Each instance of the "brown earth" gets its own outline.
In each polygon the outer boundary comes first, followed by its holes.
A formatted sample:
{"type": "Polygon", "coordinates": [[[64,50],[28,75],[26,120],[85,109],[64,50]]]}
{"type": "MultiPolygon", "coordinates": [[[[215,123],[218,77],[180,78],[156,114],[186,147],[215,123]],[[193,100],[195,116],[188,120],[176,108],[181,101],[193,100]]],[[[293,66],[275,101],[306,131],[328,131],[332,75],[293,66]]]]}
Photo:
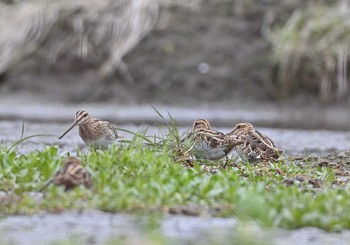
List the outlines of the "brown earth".
{"type": "MultiPolygon", "coordinates": [[[[315,1],[293,0],[273,0],[255,1],[223,0],[217,1],[201,0],[193,1],[193,4],[177,1],[169,4],[164,0],[160,2],[161,10],[157,26],[141,43],[124,58],[135,81],[134,83],[124,81],[123,77],[119,73],[105,81],[100,81],[96,74],[96,67],[92,67],[87,60],[74,60],[69,63],[62,57],[53,64],[47,64],[43,62],[36,56],[31,56],[18,64],[0,77],[0,96],[29,94],[42,100],[46,100],[66,102],[98,102],[102,101],[124,103],[158,103],[182,105],[194,105],[210,103],[221,103],[228,104],[245,103],[275,102],[278,95],[278,85],[271,82],[270,76],[273,70],[273,62],[270,57],[270,50],[268,41],[262,36],[262,28],[265,22],[271,17],[273,24],[280,23],[288,18],[294,9],[302,7],[315,1]]],[[[307,101],[311,98],[317,102],[316,93],[310,91],[306,93],[300,93],[292,95],[292,101],[307,101]]]]}

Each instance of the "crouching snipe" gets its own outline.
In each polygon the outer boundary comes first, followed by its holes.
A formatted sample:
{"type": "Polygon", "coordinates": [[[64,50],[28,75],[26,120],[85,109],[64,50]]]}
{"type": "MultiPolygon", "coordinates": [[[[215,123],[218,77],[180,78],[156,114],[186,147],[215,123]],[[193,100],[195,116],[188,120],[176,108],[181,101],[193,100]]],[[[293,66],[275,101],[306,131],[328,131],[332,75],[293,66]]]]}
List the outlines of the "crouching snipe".
{"type": "Polygon", "coordinates": [[[267,136],[261,133],[253,127],[253,125],[249,123],[240,123],[235,126],[233,130],[227,134],[228,137],[232,137],[242,142],[242,144],[238,145],[234,148],[242,159],[243,160],[248,160],[249,162],[264,161],[277,160],[284,150],[277,148],[273,141],[267,136]]]}
{"type": "Polygon", "coordinates": [[[82,165],[80,160],[75,157],[69,157],[62,168],[56,172],[54,176],[44,185],[43,189],[47,187],[48,185],[52,184],[57,186],[61,186],[65,187],[65,191],[70,190],[80,185],[82,185],[86,188],[90,189],[93,185],[93,181],[91,175],[82,165]]]}
{"type": "Polygon", "coordinates": [[[190,136],[194,142],[191,148],[191,152],[195,157],[200,159],[217,160],[227,156],[230,151],[235,147],[242,143],[234,137],[226,137],[226,134],[212,129],[209,123],[206,119],[199,119],[194,122],[192,131],[190,134],[190,136]]]}

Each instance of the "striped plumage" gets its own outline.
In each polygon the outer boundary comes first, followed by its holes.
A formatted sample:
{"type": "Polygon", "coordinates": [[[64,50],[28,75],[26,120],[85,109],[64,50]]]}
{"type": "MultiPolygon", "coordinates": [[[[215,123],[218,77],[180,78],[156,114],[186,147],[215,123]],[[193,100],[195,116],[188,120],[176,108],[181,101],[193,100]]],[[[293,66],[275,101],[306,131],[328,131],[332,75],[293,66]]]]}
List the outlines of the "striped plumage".
{"type": "Polygon", "coordinates": [[[252,162],[260,160],[263,161],[268,161],[272,159],[278,159],[283,152],[282,150],[277,148],[272,140],[267,136],[261,133],[254,128],[252,124],[245,122],[247,123],[240,123],[236,125],[232,131],[227,134],[228,137],[233,137],[234,139],[238,139],[243,143],[237,146],[233,149],[239,154],[241,158],[252,162]]]}
{"type": "Polygon", "coordinates": [[[54,176],[44,185],[44,189],[45,188],[50,184],[51,184],[58,186],[64,186],[66,191],[72,189],[78,185],[82,185],[89,189],[93,186],[93,181],[91,175],[82,165],[80,160],[75,157],[69,157],[66,161],[62,168],[56,172],[54,176]]]}
{"type": "Polygon", "coordinates": [[[79,125],[79,134],[82,139],[86,144],[95,148],[108,149],[110,145],[112,145],[118,138],[122,138],[123,136],[118,134],[117,129],[114,125],[106,121],[103,121],[99,119],[93,118],[89,116],[88,112],[84,111],[78,111],[75,116],[75,120],[71,126],[67,129],[59,139],[63,138],[69,131],[77,125],[79,125]]]}
{"type": "Polygon", "coordinates": [[[241,143],[233,137],[228,137],[223,133],[212,129],[209,123],[206,119],[199,119],[194,122],[192,130],[190,136],[194,142],[190,152],[197,158],[203,159],[216,160],[220,159],[224,157],[231,151],[233,147],[234,147],[241,143]]]}

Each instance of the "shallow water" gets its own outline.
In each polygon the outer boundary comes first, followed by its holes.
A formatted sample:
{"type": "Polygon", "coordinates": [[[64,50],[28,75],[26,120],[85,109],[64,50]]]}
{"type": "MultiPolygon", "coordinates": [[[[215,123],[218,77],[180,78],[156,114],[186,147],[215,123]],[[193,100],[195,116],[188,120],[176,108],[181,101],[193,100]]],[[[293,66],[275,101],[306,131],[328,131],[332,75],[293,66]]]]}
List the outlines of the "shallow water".
{"type": "MultiPolygon", "coordinates": [[[[206,118],[215,126],[233,127],[233,125],[239,122],[249,122],[256,125],[274,128],[295,128],[343,130],[350,130],[350,111],[347,107],[325,106],[315,106],[306,104],[302,106],[271,104],[262,103],[260,104],[246,104],[220,105],[210,104],[194,107],[181,107],[165,105],[153,105],[167,120],[169,119],[168,114],[177,121],[180,125],[185,126],[199,118],[206,118]]],[[[158,115],[152,105],[148,104],[139,105],[97,104],[62,104],[44,103],[38,98],[26,98],[21,97],[21,101],[11,96],[8,98],[0,98],[0,120],[4,120],[8,119],[12,120],[46,122],[68,122],[73,120],[76,111],[81,110],[86,110],[94,117],[103,119],[120,124],[127,124],[131,122],[139,124],[153,122],[158,122],[162,123],[163,119],[158,115]]]]}
{"type": "MultiPolygon", "coordinates": [[[[321,130],[284,129],[266,128],[256,128],[261,132],[272,138],[278,147],[285,150],[286,154],[301,156],[299,155],[312,154],[323,155],[336,150],[344,150],[350,148],[350,132],[341,131],[321,130]]],[[[78,127],[75,128],[62,139],[58,141],[58,137],[69,127],[70,123],[43,123],[31,122],[25,124],[25,130],[24,137],[36,134],[51,134],[54,136],[45,136],[32,138],[25,141],[19,146],[19,152],[23,153],[41,148],[47,145],[59,147],[61,152],[69,151],[74,152],[78,146],[80,149],[85,147],[84,143],[80,138],[78,134],[78,127]]],[[[0,140],[7,145],[11,145],[19,139],[21,135],[22,121],[0,121],[0,140]]],[[[148,127],[147,135],[159,134],[159,127],[144,125],[138,126],[134,124],[119,125],[119,127],[135,132],[144,130],[148,127]]],[[[133,135],[125,132],[121,132],[125,137],[125,139],[131,139],[133,135]]],[[[231,128],[217,128],[223,132],[228,132],[231,128]]],[[[185,132],[190,128],[180,127],[178,131],[185,132]]]]}

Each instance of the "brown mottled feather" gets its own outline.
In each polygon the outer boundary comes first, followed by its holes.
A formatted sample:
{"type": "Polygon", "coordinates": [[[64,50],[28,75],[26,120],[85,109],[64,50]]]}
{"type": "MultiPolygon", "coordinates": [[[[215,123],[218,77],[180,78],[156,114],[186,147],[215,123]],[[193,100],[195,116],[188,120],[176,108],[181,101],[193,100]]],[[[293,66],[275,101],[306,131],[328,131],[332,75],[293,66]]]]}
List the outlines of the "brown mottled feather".
{"type": "Polygon", "coordinates": [[[92,147],[97,148],[108,149],[110,145],[112,145],[118,138],[122,138],[122,135],[118,134],[117,129],[114,125],[109,122],[94,118],[90,117],[86,111],[78,111],[75,116],[75,120],[66,132],[58,138],[60,139],[66,135],[69,131],[77,125],[79,125],[79,134],[82,139],[87,145],[91,145],[92,147]]]}
{"type": "Polygon", "coordinates": [[[258,131],[249,123],[238,123],[231,132],[226,135],[232,137],[237,138],[243,142],[242,144],[238,145],[234,148],[242,158],[246,158],[250,161],[254,161],[258,160],[267,161],[273,159],[277,159],[283,152],[282,150],[277,148],[272,140],[267,136],[263,134],[258,131]]]}
{"type": "Polygon", "coordinates": [[[199,119],[194,122],[193,127],[191,134],[190,134],[194,142],[192,149],[192,153],[193,153],[195,157],[200,158],[212,160],[216,160],[224,157],[231,151],[233,147],[234,147],[241,143],[233,137],[226,137],[226,134],[212,129],[209,123],[206,119],[199,119]]]}
{"type": "Polygon", "coordinates": [[[92,177],[90,173],[83,167],[80,160],[75,157],[69,157],[66,161],[62,168],[56,172],[54,176],[45,184],[44,188],[51,184],[58,186],[64,186],[66,191],[74,188],[79,185],[82,185],[89,189],[90,188],[92,187],[93,183],[92,177]]]}

